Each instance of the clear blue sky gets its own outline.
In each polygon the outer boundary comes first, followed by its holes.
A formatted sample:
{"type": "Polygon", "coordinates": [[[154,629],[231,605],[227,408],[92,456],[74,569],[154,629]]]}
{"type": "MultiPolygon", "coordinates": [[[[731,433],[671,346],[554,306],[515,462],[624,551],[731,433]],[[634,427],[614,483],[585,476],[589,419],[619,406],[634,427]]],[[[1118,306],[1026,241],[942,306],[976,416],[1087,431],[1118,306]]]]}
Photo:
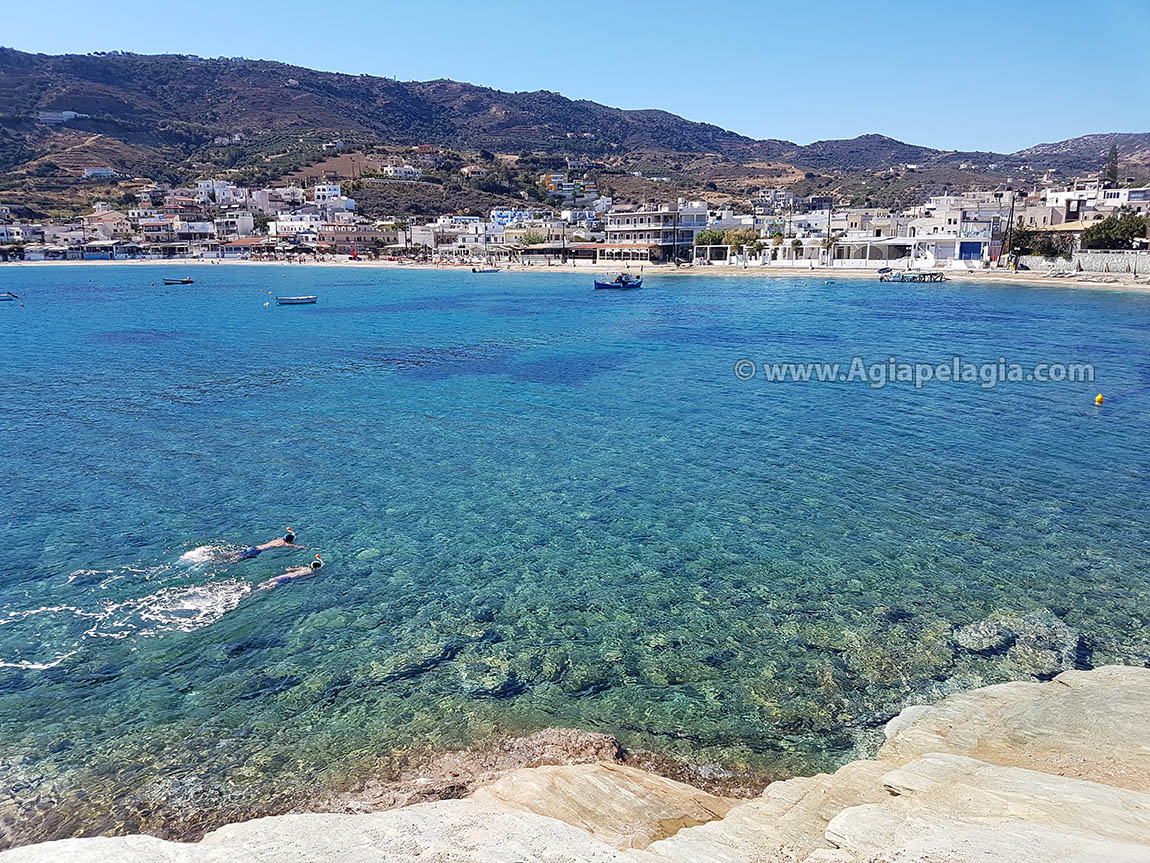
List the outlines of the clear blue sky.
{"type": "Polygon", "coordinates": [[[1150,70],[1144,43],[1150,30],[1150,0],[961,0],[955,3],[901,0],[788,2],[729,0],[722,3],[632,0],[575,2],[397,3],[359,0],[258,2],[199,0],[187,3],[58,1],[46,6],[15,0],[5,3],[2,44],[30,52],[63,53],[117,50],[271,59],[331,71],[412,79],[450,78],[507,90],[548,90],[624,108],[660,108],[752,136],[801,142],[879,132],[913,143],[951,149],[1007,151],[1093,132],[1150,131],[1150,70]]]}

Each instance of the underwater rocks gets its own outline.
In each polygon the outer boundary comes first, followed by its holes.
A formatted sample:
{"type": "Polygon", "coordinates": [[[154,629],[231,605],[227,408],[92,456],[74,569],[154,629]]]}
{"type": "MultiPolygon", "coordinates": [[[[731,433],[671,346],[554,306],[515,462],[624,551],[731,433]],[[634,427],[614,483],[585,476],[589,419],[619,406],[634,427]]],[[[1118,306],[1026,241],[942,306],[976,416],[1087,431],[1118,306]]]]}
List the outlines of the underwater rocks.
{"type": "Polygon", "coordinates": [[[1000,614],[959,628],[953,633],[953,640],[959,650],[989,658],[1003,658],[1004,670],[1012,677],[1030,676],[1042,680],[1049,680],[1062,671],[1071,670],[1086,670],[1091,668],[1091,651],[1087,640],[1050,611],[1040,611],[1021,615],[1000,614]]]}
{"type": "Polygon", "coordinates": [[[954,634],[954,641],[961,648],[973,653],[992,655],[1004,653],[1013,643],[1016,637],[1014,632],[1001,623],[990,621],[981,621],[958,628],[954,634]]]}

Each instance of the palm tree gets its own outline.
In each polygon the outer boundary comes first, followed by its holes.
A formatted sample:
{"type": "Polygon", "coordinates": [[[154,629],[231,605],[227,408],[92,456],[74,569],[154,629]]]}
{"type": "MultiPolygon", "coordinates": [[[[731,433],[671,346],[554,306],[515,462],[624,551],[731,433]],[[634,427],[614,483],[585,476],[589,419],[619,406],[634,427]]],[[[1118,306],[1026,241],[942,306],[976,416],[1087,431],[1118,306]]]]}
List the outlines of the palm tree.
{"type": "Polygon", "coordinates": [[[401,219],[393,222],[392,227],[399,233],[403,234],[404,240],[405,256],[408,251],[410,223],[405,220],[401,219]]]}
{"type": "Polygon", "coordinates": [[[823,249],[827,251],[827,256],[828,266],[832,265],[833,259],[833,252],[840,238],[832,232],[827,237],[823,239],[821,245],[823,249]]]}

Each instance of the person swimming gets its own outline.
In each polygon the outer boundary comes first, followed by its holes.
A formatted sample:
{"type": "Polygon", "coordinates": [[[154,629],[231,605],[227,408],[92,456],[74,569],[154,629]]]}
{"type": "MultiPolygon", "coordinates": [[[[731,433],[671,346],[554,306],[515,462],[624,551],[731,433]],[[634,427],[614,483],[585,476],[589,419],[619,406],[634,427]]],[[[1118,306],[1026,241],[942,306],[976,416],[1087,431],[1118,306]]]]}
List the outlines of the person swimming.
{"type": "Polygon", "coordinates": [[[295,532],[289,527],[286,531],[284,536],[262,544],[245,548],[237,552],[232,552],[224,557],[225,562],[237,562],[252,559],[259,556],[262,552],[276,548],[307,548],[295,544],[295,532]]]}
{"type": "Polygon", "coordinates": [[[283,573],[257,585],[255,590],[271,589],[289,583],[294,580],[314,574],[325,565],[318,552],[309,566],[292,568],[287,570],[283,573]]]}

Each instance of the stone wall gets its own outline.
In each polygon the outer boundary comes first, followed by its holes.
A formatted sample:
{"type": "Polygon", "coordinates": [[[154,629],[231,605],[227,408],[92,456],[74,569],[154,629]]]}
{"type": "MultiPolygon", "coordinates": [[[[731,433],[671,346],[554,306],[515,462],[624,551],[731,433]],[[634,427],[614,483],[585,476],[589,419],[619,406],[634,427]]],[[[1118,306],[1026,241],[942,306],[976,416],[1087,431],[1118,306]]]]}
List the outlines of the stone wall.
{"type": "Polygon", "coordinates": [[[1134,252],[1090,251],[1074,252],[1072,259],[1058,258],[1048,258],[1032,255],[1021,256],[1019,261],[1033,271],[1041,273],[1051,270],[1058,272],[1081,272],[1150,275],[1150,252],[1134,252]]]}

